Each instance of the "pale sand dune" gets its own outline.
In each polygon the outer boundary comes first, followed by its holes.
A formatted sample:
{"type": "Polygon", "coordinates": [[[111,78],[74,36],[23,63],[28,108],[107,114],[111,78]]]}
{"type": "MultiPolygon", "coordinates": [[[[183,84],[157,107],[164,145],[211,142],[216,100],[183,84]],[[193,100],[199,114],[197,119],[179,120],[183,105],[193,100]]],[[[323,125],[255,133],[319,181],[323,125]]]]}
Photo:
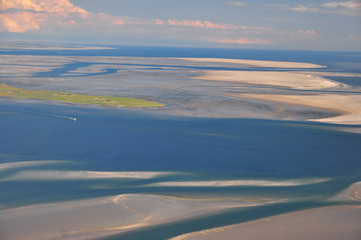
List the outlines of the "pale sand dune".
{"type": "Polygon", "coordinates": [[[20,171],[8,177],[1,180],[0,181],[28,180],[54,180],[77,179],[98,179],[121,178],[128,178],[145,179],[149,179],[166,175],[173,174],[175,172],[112,172],[90,171],[68,171],[46,170],[48,171],[40,170],[23,170],[25,171],[20,171]]]}
{"type": "Polygon", "coordinates": [[[242,98],[256,99],[277,102],[287,103],[296,105],[300,105],[324,109],[339,112],[341,116],[319,119],[312,119],[312,121],[326,122],[330,123],[347,124],[361,124],[361,95],[353,94],[342,95],[340,94],[328,94],[306,95],[292,95],[270,94],[235,94],[234,96],[242,98]]]}
{"type": "Polygon", "coordinates": [[[190,199],[150,195],[130,194],[113,197],[109,197],[53,204],[48,204],[5,210],[0,211],[0,238],[3,240],[37,240],[60,239],[91,239],[118,233],[128,230],[183,219],[233,207],[252,206],[260,205],[260,202],[222,202],[213,200],[190,199]]]}
{"type": "Polygon", "coordinates": [[[160,182],[147,185],[150,186],[168,186],[189,187],[216,187],[239,186],[268,186],[273,187],[275,186],[279,187],[284,186],[295,186],[306,185],[324,182],[330,180],[326,178],[316,178],[314,179],[299,179],[279,181],[265,180],[239,180],[207,181],[201,181],[189,182],[191,181],[183,182],[160,182]]]}
{"type": "Polygon", "coordinates": [[[283,68],[324,68],[325,66],[315,64],[307,63],[293,62],[273,61],[251,60],[234,59],[212,58],[175,58],[177,59],[195,62],[202,62],[223,63],[229,63],[247,65],[261,67],[283,68]]]}
{"type": "Polygon", "coordinates": [[[266,72],[262,71],[223,71],[209,70],[204,72],[201,76],[193,77],[193,79],[215,81],[232,82],[248,84],[263,85],[284,87],[303,90],[310,89],[320,89],[338,87],[342,86],[341,84],[316,75],[292,72],[288,72],[270,71],[266,72]]]}
{"type": "Polygon", "coordinates": [[[335,239],[350,240],[359,240],[361,236],[361,206],[347,206],[327,207],[302,211],[262,219],[255,221],[239,224],[191,233],[172,238],[172,240],[213,240],[217,239],[238,240],[242,239],[259,240],[279,240],[283,239],[302,240],[308,239],[319,240],[331,240],[335,239]]]}

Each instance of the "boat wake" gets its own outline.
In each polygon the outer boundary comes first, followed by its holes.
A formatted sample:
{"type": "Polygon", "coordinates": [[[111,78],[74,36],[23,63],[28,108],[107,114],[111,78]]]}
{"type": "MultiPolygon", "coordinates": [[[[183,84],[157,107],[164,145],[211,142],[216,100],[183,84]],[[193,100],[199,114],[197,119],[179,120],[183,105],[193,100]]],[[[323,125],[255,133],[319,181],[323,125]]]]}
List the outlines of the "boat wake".
{"type": "Polygon", "coordinates": [[[69,116],[58,115],[54,114],[43,113],[39,112],[25,111],[19,111],[7,110],[7,112],[13,112],[27,114],[35,115],[40,116],[49,117],[65,119],[75,121],[73,122],[77,121],[77,118],[69,116]]]}

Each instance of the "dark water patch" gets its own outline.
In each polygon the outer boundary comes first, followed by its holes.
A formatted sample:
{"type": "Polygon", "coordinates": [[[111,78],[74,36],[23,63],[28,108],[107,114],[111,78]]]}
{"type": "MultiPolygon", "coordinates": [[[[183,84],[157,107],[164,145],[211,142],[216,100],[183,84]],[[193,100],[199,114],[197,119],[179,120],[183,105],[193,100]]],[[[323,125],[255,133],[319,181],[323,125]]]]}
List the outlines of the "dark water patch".
{"type": "Polygon", "coordinates": [[[93,64],[85,62],[76,62],[74,63],[65,64],[61,67],[52,69],[51,71],[41,72],[39,72],[34,74],[33,77],[46,78],[54,77],[58,77],[69,72],[69,71],[73,71],[83,67],[88,67],[93,64]]]}
{"type": "MultiPolygon", "coordinates": [[[[357,87],[361,86],[361,77],[341,77],[331,76],[327,76],[327,78],[341,83],[347,84],[353,86],[357,86],[357,87]]],[[[356,92],[359,93],[361,92],[356,92]]]]}

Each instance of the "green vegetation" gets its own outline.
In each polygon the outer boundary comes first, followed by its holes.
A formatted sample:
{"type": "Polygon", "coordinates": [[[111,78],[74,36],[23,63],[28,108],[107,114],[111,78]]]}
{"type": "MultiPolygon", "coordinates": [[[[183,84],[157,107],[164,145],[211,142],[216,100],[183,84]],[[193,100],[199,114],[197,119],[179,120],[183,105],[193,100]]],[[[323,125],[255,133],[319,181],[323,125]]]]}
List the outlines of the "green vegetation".
{"type": "Polygon", "coordinates": [[[118,107],[160,107],[164,105],[159,103],[158,103],[140,99],[119,97],[107,96],[96,96],[79,94],[66,92],[54,91],[48,91],[30,90],[18,88],[6,85],[0,83],[0,96],[18,98],[34,99],[59,101],[63,102],[83,104],[90,104],[107,106],[118,107]]]}

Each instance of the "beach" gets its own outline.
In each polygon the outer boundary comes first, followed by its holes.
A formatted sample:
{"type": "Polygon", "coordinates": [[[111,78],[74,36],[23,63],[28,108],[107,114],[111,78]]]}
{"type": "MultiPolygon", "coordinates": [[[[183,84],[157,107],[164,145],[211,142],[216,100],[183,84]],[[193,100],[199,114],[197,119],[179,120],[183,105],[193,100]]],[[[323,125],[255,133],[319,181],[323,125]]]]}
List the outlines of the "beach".
{"type": "Polygon", "coordinates": [[[230,208],[256,206],[266,203],[254,202],[227,201],[225,202],[214,200],[182,198],[155,195],[137,194],[128,194],[116,196],[68,202],[28,206],[0,211],[0,231],[2,239],[21,240],[74,239],[94,239],[144,227],[170,222],[202,215],[230,208]]]}
{"type": "Polygon", "coordinates": [[[227,239],[231,240],[242,239],[265,240],[290,239],[298,240],[309,239],[325,240],[336,239],[342,239],[355,240],[359,239],[361,232],[360,228],[361,222],[361,208],[358,204],[354,206],[343,206],[319,208],[275,216],[240,224],[217,228],[187,234],[177,237],[171,239],[174,240],[200,240],[227,239]]]}
{"type": "Polygon", "coordinates": [[[328,123],[345,124],[357,125],[361,124],[361,96],[357,94],[315,94],[311,95],[307,94],[303,95],[298,95],[264,94],[236,94],[235,96],[242,98],[250,98],[274,102],[279,102],[291,104],[295,105],[299,105],[317,108],[338,112],[341,115],[336,117],[317,119],[310,119],[311,121],[315,121],[328,123]]]}
{"type": "Polygon", "coordinates": [[[176,58],[178,59],[188,61],[198,62],[217,63],[237,64],[253,66],[259,67],[278,68],[323,68],[326,66],[315,64],[309,63],[295,62],[273,61],[252,60],[238,59],[213,58],[176,58]]]}

